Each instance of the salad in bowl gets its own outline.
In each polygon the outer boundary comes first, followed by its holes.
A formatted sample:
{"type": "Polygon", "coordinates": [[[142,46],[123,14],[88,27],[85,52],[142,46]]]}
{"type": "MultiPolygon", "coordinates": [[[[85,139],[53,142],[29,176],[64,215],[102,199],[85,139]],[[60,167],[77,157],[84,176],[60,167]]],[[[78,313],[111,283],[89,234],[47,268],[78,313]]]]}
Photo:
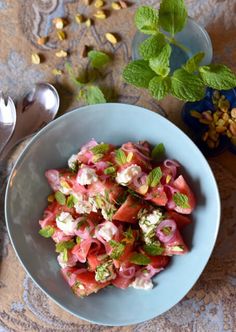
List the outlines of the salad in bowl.
{"type": "Polygon", "coordinates": [[[177,161],[163,158],[164,146],[161,142],[152,149],[148,142],[142,141],[137,143],[127,142],[118,147],[107,143],[98,143],[93,139],[80,148],[78,153],[74,154],[69,158],[67,168],[47,170],[45,174],[53,193],[48,196],[48,205],[44,212],[43,218],[39,222],[41,229],[38,233],[47,238],[51,238],[55,243],[55,249],[58,254],[57,258],[63,276],[76,295],[81,296],[87,296],[109,285],[124,289],[130,286],[139,289],[148,290],[153,288],[152,277],[164,270],[170,262],[172,256],[186,254],[189,250],[181,234],[182,229],[191,223],[189,216],[195,207],[195,197],[185,178],[181,173],[181,166],[177,161]]]}

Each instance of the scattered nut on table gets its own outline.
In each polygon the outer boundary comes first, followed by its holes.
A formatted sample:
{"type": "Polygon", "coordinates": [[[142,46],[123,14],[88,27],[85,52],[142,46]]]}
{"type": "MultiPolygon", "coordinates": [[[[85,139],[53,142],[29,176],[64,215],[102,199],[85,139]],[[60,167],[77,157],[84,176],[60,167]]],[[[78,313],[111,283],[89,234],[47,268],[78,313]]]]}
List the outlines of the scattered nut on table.
{"type": "Polygon", "coordinates": [[[41,60],[39,54],[35,53],[32,53],[31,58],[32,64],[40,64],[41,60]]]}
{"type": "Polygon", "coordinates": [[[116,44],[118,41],[115,35],[111,33],[106,33],[105,36],[108,41],[113,44],[116,44]]]}

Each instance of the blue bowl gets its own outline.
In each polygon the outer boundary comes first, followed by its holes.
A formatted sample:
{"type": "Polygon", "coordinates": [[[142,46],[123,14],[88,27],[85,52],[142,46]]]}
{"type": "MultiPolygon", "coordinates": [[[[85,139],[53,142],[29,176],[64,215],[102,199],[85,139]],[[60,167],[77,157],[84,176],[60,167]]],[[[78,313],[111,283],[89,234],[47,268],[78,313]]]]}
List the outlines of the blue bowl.
{"type": "MultiPolygon", "coordinates": [[[[210,110],[214,112],[215,110],[212,100],[214,89],[210,88],[207,88],[206,95],[202,100],[195,102],[187,102],[184,106],[182,112],[182,117],[184,121],[192,130],[194,134],[194,141],[203,153],[205,155],[210,157],[218,155],[228,149],[232,152],[236,154],[236,146],[231,143],[230,139],[226,136],[221,135],[219,144],[217,148],[212,149],[208,147],[206,143],[202,139],[202,135],[208,130],[208,126],[201,123],[195,118],[190,115],[191,110],[195,110],[201,113],[206,110],[210,110]]],[[[231,109],[232,108],[236,107],[236,88],[228,90],[219,90],[220,94],[225,96],[229,100],[231,109]]]]}
{"type": "Polygon", "coordinates": [[[87,106],[68,113],[49,124],[33,138],[18,159],[9,179],[5,202],[5,212],[8,231],[14,248],[18,257],[25,269],[38,286],[52,299],[63,308],[76,316],[94,323],[117,326],[139,323],[159,315],[168,310],[180,301],[194,285],[205,267],[214,247],[218,231],[220,219],[220,203],[217,185],[209,165],[199,150],[185,134],[169,121],[157,114],[140,107],[122,104],[101,104],[99,105],[87,106]],[[170,266],[154,278],[156,285],[152,290],[144,291],[131,288],[125,290],[109,287],[86,298],[79,298],[74,295],[60,274],[53,242],[38,235],[39,227],[38,222],[47,203],[47,198],[50,190],[43,173],[50,168],[59,168],[65,166],[67,159],[92,137],[99,141],[109,142],[118,145],[128,141],[148,140],[153,144],[164,142],[167,156],[178,160],[183,166],[187,177],[195,193],[197,200],[197,207],[193,214],[193,222],[185,231],[185,239],[191,250],[188,254],[181,257],[174,257],[170,266]]]}

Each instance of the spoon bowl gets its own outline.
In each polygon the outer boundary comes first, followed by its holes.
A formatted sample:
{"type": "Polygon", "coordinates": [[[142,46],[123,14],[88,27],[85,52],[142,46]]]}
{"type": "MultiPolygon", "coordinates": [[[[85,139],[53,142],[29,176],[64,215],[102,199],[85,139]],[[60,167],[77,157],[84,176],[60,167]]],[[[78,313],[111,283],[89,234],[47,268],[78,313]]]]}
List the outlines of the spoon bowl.
{"type": "Polygon", "coordinates": [[[0,93],[0,153],[2,152],[12,135],[14,131],[16,122],[16,111],[15,106],[13,101],[9,96],[6,103],[2,93],[0,93]]]}
{"type": "Polygon", "coordinates": [[[14,132],[11,138],[6,145],[4,149],[0,159],[5,159],[9,152],[18,144],[23,140],[30,137],[33,134],[54,119],[58,111],[60,99],[57,91],[51,84],[47,83],[37,83],[30,92],[26,94],[22,101],[17,104],[17,121],[14,132]]]}

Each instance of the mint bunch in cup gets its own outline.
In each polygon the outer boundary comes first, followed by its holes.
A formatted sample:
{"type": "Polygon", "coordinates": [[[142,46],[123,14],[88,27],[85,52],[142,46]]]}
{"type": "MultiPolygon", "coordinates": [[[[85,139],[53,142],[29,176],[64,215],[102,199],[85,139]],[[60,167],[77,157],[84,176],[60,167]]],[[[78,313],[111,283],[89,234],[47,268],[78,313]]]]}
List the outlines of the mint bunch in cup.
{"type": "Polygon", "coordinates": [[[175,35],[179,32],[183,30],[186,25],[188,17],[187,11],[184,0],[162,0],[158,11],[150,6],[143,6],[138,8],[135,17],[135,23],[138,30],[146,35],[151,35],[141,43],[139,47],[139,52],[141,59],[132,61],[126,66],[123,72],[123,77],[126,82],[138,87],[148,89],[153,97],[159,100],[170,94],[183,101],[196,101],[202,99],[205,94],[206,87],[211,87],[218,90],[225,90],[230,89],[236,86],[236,76],[227,66],[220,64],[213,64],[201,66],[201,62],[204,57],[204,52],[196,53],[181,66],[174,71],[171,71],[170,64],[170,59],[172,52],[171,44],[187,52],[186,45],[181,44],[175,39],[175,35]],[[161,31],[167,32],[167,35],[161,31]]]}

